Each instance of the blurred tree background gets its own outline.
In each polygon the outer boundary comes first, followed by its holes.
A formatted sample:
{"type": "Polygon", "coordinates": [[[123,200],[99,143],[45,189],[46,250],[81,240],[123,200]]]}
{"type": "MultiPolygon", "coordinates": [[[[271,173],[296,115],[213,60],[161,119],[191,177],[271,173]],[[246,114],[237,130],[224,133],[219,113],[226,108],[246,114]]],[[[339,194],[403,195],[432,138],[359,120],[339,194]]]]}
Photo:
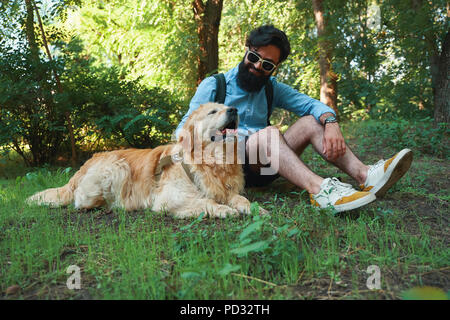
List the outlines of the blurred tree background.
{"type": "MultiPolygon", "coordinates": [[[[254,27],[269,23],[285,31],[291,42],[292,54],[277,71],[277,79],[334,107],[343,121],[357,121],[369,119],[427,121],[438,127],[448,128],[450,105],[449,65],[450,57],[449,21],[450,8],[447,0],[357,0],[353,1],[335,0],[242,0],[238,1],[224,0],[93,0],[0,0],[0,153],[17,152],[27,165],[34,166],[72,160],[73,165],[79,164],[95,151],[124,147],[152,147],[170,141],[173,131],[184,113],[199,81],[215,72],[225,72],[242,61],[246,36],[254,27]]],[[[290,123],[294,117],[281,110],[274,113],[274,122],[281,120],[290,123]]]]}

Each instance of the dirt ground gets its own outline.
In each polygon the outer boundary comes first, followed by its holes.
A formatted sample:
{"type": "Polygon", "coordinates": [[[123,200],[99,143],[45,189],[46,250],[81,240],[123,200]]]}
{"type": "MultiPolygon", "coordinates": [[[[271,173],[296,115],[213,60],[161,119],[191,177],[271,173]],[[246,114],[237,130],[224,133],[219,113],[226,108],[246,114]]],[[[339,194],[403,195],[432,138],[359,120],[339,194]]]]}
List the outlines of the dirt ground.
{"type": "MultiPolygon", "coordinates": [[[[411,234],[419,234],[420,226],[414,214],[422,214],[421,222],[430,227],[430,239],[444,241],[445,246],[450,244],[449,202],[439,197],[439,195],[447,194],[450,189],[450,183],[448,175],[450,171],[450,165],[447,161],[417,158],[412,168],[407,174],[413,179],[420,178],[427,194],[436,195],[428,197],[406,192],[389,192],[385,198],[378,200],[381,206],[387,208],[396,208],[412,214],[406,214],[402,227],[407,229],[411,234]],[[419,168],[430,168],[430,173],[420,172],[419,168]]],[[[318,278],[300,279],[299,285],[286,287],[285,290],[289,290],[291,295],[300,299],[400,299],[406,283],[411,284],[411,277],[419,275],[420,279],[420,285],[444,288],[447,292],[450,287],[450,266],[426,272],[420,271],[418,266],[408,266],[408,273],[400,273],[394,270],[383,270],[383,277],[386,287],[375,292],[367,289],[364,282],[367,277],[366,270],[358,267],[342,274],[340,283],[336,283],[327,278],[318,278]],[[354,282],[355,272],[360,284],[355,298],[355,288],[347,284],[354,282]]],[[[88,289],[96,285],[95,279],[89,279],[85,277],[82,290],[71,291],[64,285],[57,285],[38,283],[34,283],[30,286],[21,290],[22,297],[26,299],[92,299],[88,289]]],[[[268,187],[250,189],[247,195],[250,201],[257,201],[261,203],[271,200],[275,193],[286,200],[289,206],[294,206],[299,200],[298,194],[301,190],[283,178],[279,178],[268,187]]],[[[66,219],[81,224],[89,224],[93,233],[98,228],[106,226],[118,226],[117,213],[107,210],[93,211],[95,223],[92,225],[85,212],[67,212],[66,219]]],[[[172,227],[175,233],[178,229],[172,217],[157,215],[166,226],[172,227]]],[[[62,260],[84,248],[67,248],[61,255],[62,260]]],[[[141,212],[132,212],[128,214],[131,220],[140,218],[141,212]]],[[[14,299],[14,294],[7,295],[3,293],[0,299],[14,299]]],[[[304,192],[301,197],[302,201],[308,201],[308,195],[304,192]]],[[[217,227],[221,229],[221,224],[217,222],[217,227]]],[[[377,235],[367,235],[375,239],[377,235]]],[[[200,223],[210,223],[206,221],[200,223]]]]}
{"type": "MultiPolygon", "coordinates": [[[[420,235],[420,226],[415,214],[421,215],[421,223],[429,227],[429,234],[431,241],[443,241],[446,246],[450,246],[450,227],[449,202],[439,195],[448,195],[450,190],[450,163],[443,159],[425,158],[420,156],[415,159],[411,168],[407,174],[412,181],[419,181],[423,192],[431,196],[422,196],[409,192],[388,192],[384,198],[376,200],[379,206],[387,209],[394,208],[405,212],[401,227],[410,233],[420,235]],[[425,167],[426,172],[422,172],[425,167]]],[[[394,270],[383,270],[383,278],[387,287],[382,290],[372,291],[367,289],[365,282],[367,278],[366,270],[357,268],[349,272],[344,272],[340,275],[341,281],[337,284],[326,278],[309,279],[294,287],[290,288],[299,299],[344,299],[354,297],[355,290],[345,284],[352,283],[352,277],[357,273],[359,286],[358,297],[366,299],[400,299],[402,291],[406,289],[405,284],[409,286],[427,286],[443,288],[446,293],[450,290],[450,261],[448,266],[440,269],[427,272],[420,271],[418,266],[409,265],[407,273],[400,273],[394,270]],[[410,281],[414,277],[417,281],[410,281]]],[[[291,191],[301,192],[301,190],[283,178],[279,178],[268,187],[257,190],[272,195],[276,193],[290,200],[292,204],[298,201],[298,196],[293,195],[291,191]]],[[[262,196],[249,196],[250,201],[268,201],[262,196]]],[[[376,240],[377,234],[368,234],[369,240],[376,240]]],[[[308,196],[305,192],[302,196],[303,201],[308,201],[308,196]]],[[[344,177],[344,182],[351,183],[350,178],[344,177]]],[[[355,214],[353,212],[355,220],[360,213],[355,214]]],[[[371,155],[376,159],[377,155],[371,155]]]]}

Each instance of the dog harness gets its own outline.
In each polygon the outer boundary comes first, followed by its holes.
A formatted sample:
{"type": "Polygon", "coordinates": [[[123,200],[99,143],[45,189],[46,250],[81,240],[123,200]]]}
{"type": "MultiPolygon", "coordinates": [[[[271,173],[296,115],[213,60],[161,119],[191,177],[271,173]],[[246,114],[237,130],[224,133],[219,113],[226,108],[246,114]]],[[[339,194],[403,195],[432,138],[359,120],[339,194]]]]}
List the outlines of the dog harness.
{"type": "Polygon", "coordinates": [[[193,184],[194,182],[194,177],[190,170],[188,166],[183,160],[183,152],[181,149],[178,153],[170,155],[167,155],[161,158],[159,162],[157,167],[156,167],[154,176],[156,181],[159,181],[161,177],[163,169],[167,166],[175,163],[180,162],[186,174],[193,184]]]}
{"type": "MultiPolygon", "coordinates": [[[[190,180],[194,185],[195,187],[194,177],[190,170],[188,166],[183,160],[183,154],[182,149],[179,153],[170,155],[167,155],[161,158],[159,162],[157,168],[156,166],[154,177],[155,177],[155,181],[159,181],[161,177],[164,167],[180,162],[186,174],[190,180]]],[[[231,190],[232,188],[233,187],[229,184],[225,184],[226,188],[231,190]]]]}

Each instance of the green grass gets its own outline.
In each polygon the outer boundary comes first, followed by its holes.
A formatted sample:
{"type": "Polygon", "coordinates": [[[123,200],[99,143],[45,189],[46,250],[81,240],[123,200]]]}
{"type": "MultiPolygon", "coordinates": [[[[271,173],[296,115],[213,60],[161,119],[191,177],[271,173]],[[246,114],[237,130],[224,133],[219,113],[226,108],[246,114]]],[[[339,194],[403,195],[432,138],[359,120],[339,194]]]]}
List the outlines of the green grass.
{"type": "MultiPolygon", "coordinates": [[[[403,291],[416,286],[430,285],[447,291],[449,275],[448,173],[449,165],[445,160],[418,152],[409,173],[394,186],[387,196],[356,212],[336,214],[330,210],[318,210],[308,205],[308,194],[279,179],[269,188],[247,190],[247,196],[253,203],[253,215],[238,218],[212,219],[201,217],[197,219],[177,220],[163,214],[148,211],[132,212],[99,210],[79,211],[69,207],[55,209],[25,205],[24,200],[36,191],[65,184],[74,172],[68,169],[51,170],[41,169],[0,181],[0,297],[11,299],[311,299],[400,299],[403,291]],[[81,267],[81,290],[70,290],[65,286],[69,275],[65,272],[71,264],[81,267]],[[371,265],[378,265],[381,271],[381,290],[368,290],[366,268],[371,265]],[[271,211],[271,216],[261,217],[257,214],[258,204],[271,211]],[[6,295],[6,289],[19,284],[19,293],[6,295]]],[[[303,157],[313,170],[324,176],[335,175],[348,179],[313,153],[309,147],[303,157]]],[[[369,163],[378,160],[376,150],[367,150],[369,144],[358,144],[358,138],[349,140],[353,150],[369,163]]]]}

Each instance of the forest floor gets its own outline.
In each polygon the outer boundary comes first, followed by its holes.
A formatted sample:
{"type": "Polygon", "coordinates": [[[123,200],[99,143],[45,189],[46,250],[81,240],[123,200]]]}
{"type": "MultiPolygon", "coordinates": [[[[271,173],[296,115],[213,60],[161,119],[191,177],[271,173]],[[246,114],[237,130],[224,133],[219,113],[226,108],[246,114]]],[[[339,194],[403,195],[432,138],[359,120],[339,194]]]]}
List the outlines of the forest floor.
{"type": "MultiPolygon", "coordinates": [[[[29,173],[12,177],[4,171],[0,183],[0,299],[276,299],[406,299],[416,294],[423,298],[449,293],[450,259],[449,201],[450,189],[448,155],[439,156],[414,151],[414,160],[408,173],[381,198],[359,210],[337,214],[329,210],[318,210],[309,205],[309,195],[281,177],[268,187],[247,189],[245,194],[254,205],[252,216],[227,219],[211,219],[205,218],[178,220],[161,213],[111,211],[106,209],[79,211],[69,207],[53,209],[24,205],[25,198],[38,190],[64,184],[74,172],[67,170],[32,169],[29,173]],[[66,269],[71,265],[80,266],[81,290],[68,289],[67,280],[70,275],[66,269]],[[379,269],[379,287],[373,288],[370,283],[377,284],[369,265],[379,269]],[[260,217],[257,212],[258,204],[270,211],[270,217],[260,217]]],[[[370,131],[347,130],[346,136],[349,146],[367,165],[391,156],[400,149],[395,144],[373,143],[377,138],[370,135],[370,131]]],[[[337,176],[344,182],[355,184],[350,178],[326,162],[308,148],[302,157],[311,169],[322,176],[337,176]]]]}

